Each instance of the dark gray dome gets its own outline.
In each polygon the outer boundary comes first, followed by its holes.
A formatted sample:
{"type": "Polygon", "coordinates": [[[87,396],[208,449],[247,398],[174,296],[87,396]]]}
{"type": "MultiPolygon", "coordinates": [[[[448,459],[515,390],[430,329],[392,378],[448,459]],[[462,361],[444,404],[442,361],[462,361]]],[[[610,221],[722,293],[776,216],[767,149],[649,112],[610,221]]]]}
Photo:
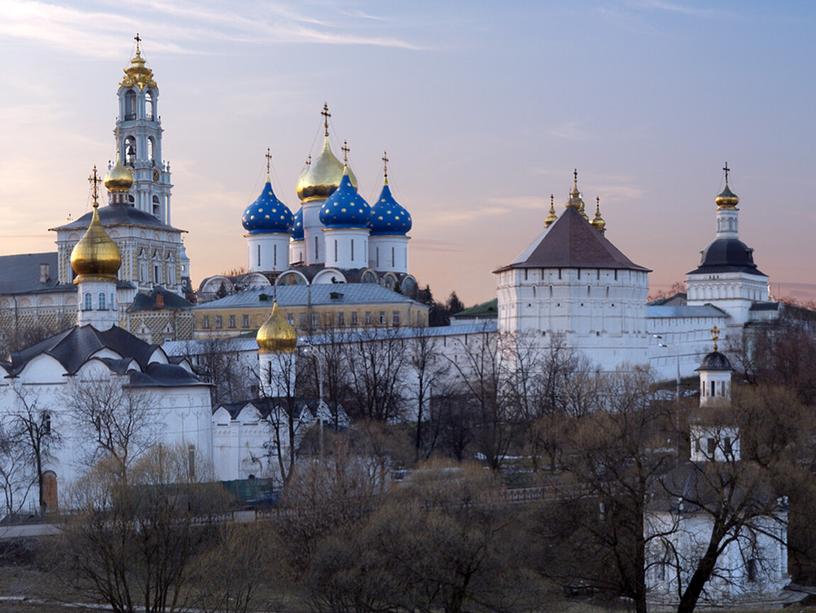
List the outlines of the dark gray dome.
{"type": "Polygon", "coordinates": [[[735,238],[719,238],[712,242],[703,253],[700,266],[688,274],[698,274],[724,272],[742,272],[765,276],[757,267],[753,259],[753,250],[741,241],[735,238]]]}
{"type": "Polygon", "coordinates": [[[732,371],[733,369],[726,355],[718,351],[712,351],[706,355],[697,371],[732,371]]]}

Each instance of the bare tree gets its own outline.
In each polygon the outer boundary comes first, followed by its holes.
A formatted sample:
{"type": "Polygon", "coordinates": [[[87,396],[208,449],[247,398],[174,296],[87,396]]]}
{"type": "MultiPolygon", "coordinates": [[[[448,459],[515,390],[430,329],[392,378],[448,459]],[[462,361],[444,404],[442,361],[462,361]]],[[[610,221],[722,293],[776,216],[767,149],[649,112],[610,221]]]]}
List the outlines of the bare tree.
{"type": "Polygon", "coordinates": [[[29,492],[36,480],[29,461],[30,455],[20,433],[8,430],[4,425],[0,431],[0,487],[2,487],[6,515],[12,515],[20,511],[26,500],[29,492]]]}
{"type": "Polygon", "coordinates": [[[70,387],[63,401],[70,412],[79,432],[89,435],[86,440],[94,442],[91,446],[83,445],[86,465],[93,466],[104,460],[111,463],[116,474],[126,485],[128,472],[133,464],[157,442],[161,426],[159,413],[155,408],[155,398],[150,394],[127,388],[114,378],[75,381],[70,387]]]}
{"type": "Polygon", "coordinates": [[[105,467],[95,467],[78,482],[72,493],[72,507],[77,511],[65,521],[60,539],[60,573],[73,588],[111,607],[116,613],[161,613],[184,610],[192,600],[190,575],[193,561],[209,538],[213,519],[218,518],[226,507],[227,499],[219,485],[201,483],[194,475],[186,449],[170,449],[157,444],[132,469],[126,485],[105,467]]]}
{"type": "Polygon", "coordinates": [[[52,422],[52,414],[48,409],[39,407],[39,399],[36,394],[25,388],[15,386],[16,403],[10,417],[10,427],[24,449],[27,461],[33,468],[38,491],[40,514],[44,515],[47,510],[46,491],[46,478],[47,466],[54,458],[54,452],[62,442],[62,437],[52,422]]]}
{"type": "Polygon", "coordinates": [[[257,382],[257,378],[250,377],[246,366],[242,361],[239,354],[231,348],[232,339],[209,338],[198,342],[194,355],[189,346],[187,358],[194,367],[197,373],[208,382],[212,384],[211,393],[213,406],[228,402],[243,400],[250,396],[250,384],[257,382]]]}
{"type": "Polygon", "coordinates": [[[426,328],[418,328],[415,335],[408,342],[408,356],[407,365],[415,380],[412,391],[416,406],[414,441],[415,445],[415,461],[420,459],[420,455],[424,446],[423,433],[426,423],[431,418],[429,405],[434,390],[442,386],[442,381],[447,374],[449,367],[446,360],[441,359],[439,352],[438,340],[429,334],[426,328]]]}
{"type": "Polygon", "coordinates": [[[401,417],[403,408],[403,370],[406,360],[404,341],[399,335],[399,329],[381,328],[366,328],[355,332],[353,337],[343,344],[345,351],[345,367],[350,381],[350,407],[355,415],[368,419],[387,422],[401,417]]]}
{"type": "Polygon", "coordinates": [[[317,336],[313,338],[315,342],[307,347],[303,357],[307,358],[304,362],[308,367],[309,378],[305,378],[312,397],[321,399],[326,403],[332,416],[332,426],[335,431],[339,430],[341,426],[343,408],[349,397],[349,391],[350,381],[348,376],[346,359],[348,350],[345,345],[352,340],[354,332],[349,332],[333,326],[329,326],[321,330],[317,336]]]}
{"type": "Polygon", "coordinates": [[[297,446],[296,435],[300,420],[299,405],[296,390],[297,365],[299,361],[299,351],[281,351],[270,355],[271,360],[260,374],[262,379],[259,388],[260,396],[269,411],[267,418],[272,435],[271,448],[278,466],[282,483],[286,484],[292,475],[297,455],[297,446]]]}

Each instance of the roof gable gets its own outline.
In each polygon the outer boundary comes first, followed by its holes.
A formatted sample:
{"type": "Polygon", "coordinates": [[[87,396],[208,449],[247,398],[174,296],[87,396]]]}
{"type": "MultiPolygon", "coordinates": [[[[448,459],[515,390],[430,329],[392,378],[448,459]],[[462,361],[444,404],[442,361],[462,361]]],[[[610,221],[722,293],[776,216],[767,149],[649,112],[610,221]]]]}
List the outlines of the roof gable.
{"type": "Polygon", "coordinates": [[[600,232],[587,222],[575,208],[567,207],[556,222],[548,229],[512,263],[499,269],[495,272],[518,268],[585,268],[618,269],[651,272],[648,268],[635,264],[618,249],[600,232]]]}

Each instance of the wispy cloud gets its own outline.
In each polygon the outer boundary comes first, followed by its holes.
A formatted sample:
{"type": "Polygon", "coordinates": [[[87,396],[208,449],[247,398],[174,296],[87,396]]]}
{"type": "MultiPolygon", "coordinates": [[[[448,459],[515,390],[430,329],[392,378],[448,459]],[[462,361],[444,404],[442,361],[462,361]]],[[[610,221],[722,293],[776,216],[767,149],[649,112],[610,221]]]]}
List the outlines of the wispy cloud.
{"type": "Polygon", "coordinates": [[[693,17],[706,17],[717,16],[725,14],[721,9],[706,7],[693,6],[685,3],[674,2],[667,0],[633,0],[628,3],[631,8],[671,13],[693,17]]]}
{"type": "Polygon", "coordinates": [[[355,28],[354,20],[336,10],[337,22],[303,14],[285,3],[267,2],[256,6],[234,5],[224,8],[209,6],[203,3],[145,1],[137,2],[125,0],[114,5],[105,2],[94,8],[67,7],[43,1],[0,0],[0,36],[44,43],[63,50],[90,57],[107,57],[113,54],[120,54],[133,43],[121,35],[123,31],[151,32],[151,52],[184,53],[212,53],[212,42],[239,42],[262,45],[277,44],[311,44],[373,46],[419,51],[422,47],[406,39],[381,33],[369,34],[362,28],[355,28]]]}

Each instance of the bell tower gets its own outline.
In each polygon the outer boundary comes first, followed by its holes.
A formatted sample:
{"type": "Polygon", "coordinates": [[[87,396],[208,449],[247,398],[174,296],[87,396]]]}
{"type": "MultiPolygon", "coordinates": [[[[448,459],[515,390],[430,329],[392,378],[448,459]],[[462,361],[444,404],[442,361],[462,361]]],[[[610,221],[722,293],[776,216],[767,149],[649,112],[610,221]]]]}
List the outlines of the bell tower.
{"type": "Polygon", "coordinates": [[[118,115],[114,132],[118,159],[114,163],[120,162],[133,168],[134,181],[128,196],[129,204],[156,217],[168,226],[171,222],[170,210],[171,184],[170,166],[162,158],[162,130],[158,107],[159,90],[152,71],[146,64],[141,51],[142,37],[137,33],[134,39],[136,43],[134,55],[126,68],[117,93],[119,104],[118,115]]]}

